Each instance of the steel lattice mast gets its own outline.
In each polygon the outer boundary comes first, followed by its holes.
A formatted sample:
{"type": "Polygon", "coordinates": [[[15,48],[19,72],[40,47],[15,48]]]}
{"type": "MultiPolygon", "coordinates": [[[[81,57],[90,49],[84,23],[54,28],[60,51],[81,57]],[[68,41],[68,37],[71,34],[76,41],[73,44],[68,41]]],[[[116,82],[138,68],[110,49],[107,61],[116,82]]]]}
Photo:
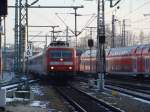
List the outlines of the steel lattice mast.
{"type": "Polygon", "coordinates": [[[15,5],[15,36],[14,49],[15,53],[14,51],[14,71],[17,72],[18,70],[18,58],[19,52],[18,54],[19,49],[18,51],[18,44],[19,46],[18,42],[19,40],[18,33],[18,25],[19,27],[18,20],[18,0],[16,0],[15,5]]]}
{"type": "Polygon", "coordinates": [[[20,0],[19,3],[19,7],[20,5],[19,10],[19,67],[18,65],[19,71],[17,72],[22,72],[23,68],[23,63],[25,48],[26,42],[27,40],[26,35],[27,35],[26,31],[28,24],[28,7],[27,6],[28,0],[20,0]]]}
{"type": "MultiPolygon", "coordinates": [[[[97,71],[99,83],[98,84],[99,90],[102,91],[104,90],[104,76],[106,72],[105,57],[105,1],[103,0],[98,0],[98,5],[97,20],[97,71]]],[[[110,0],[110,7],[113,7],[117,5],[120,1],[121,0],[110,0]],[[117,1],[114,3],[113,5],[113,1],[117,1]]]]}
{"type": "Polygon", "coordinates": [[[103,79],[105,72],[105,51],[104,47],[105,43],[105,24],[104,11],[104,7],[105,3],[104,5],[104,0],[98,0],[98,5],[97,20],[97,70],[98,76],[100,80],[99,87],[100,91],[103,91],[104,81],[103,82],[104,77],[103,79]]]}
{"type": "Polygon", "coordinates": [[[28,25],[28,0],[16,0],[16,5],[15,3],[16,8],[15,13],[15,55],[14,62],[15,72],[22,72],[23,68],[23,63],[24,55],[25,47],[27,40],[26,34],[27,35],[28,35],[28,31],[26,30],[28,25]]]}

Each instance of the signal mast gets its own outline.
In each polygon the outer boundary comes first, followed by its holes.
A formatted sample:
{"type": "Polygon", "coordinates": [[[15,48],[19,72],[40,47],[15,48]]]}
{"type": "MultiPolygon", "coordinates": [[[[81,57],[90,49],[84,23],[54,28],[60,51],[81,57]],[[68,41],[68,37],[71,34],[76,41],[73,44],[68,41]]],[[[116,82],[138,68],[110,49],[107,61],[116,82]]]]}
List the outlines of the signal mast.
{"type": "MultiPolygon", "coordinates": [[[[105,61],[105,13],[104,15],[105,11],[105,3],[104,5],[105,1],[103,0],[98,0],[98,4],[97,17],[97,58],[96,56],[97,60],[97,69],[96,67],[98,78],[98,87],[100,91],[103,91],[104,89],[104,76],[106,72],[105,61]]],[[[111,8],[117,5],[121,0],[109,0],[110,2],[110,6],[111,8]],[[113,2],[116,1],[115,3],[113,2]]]]}

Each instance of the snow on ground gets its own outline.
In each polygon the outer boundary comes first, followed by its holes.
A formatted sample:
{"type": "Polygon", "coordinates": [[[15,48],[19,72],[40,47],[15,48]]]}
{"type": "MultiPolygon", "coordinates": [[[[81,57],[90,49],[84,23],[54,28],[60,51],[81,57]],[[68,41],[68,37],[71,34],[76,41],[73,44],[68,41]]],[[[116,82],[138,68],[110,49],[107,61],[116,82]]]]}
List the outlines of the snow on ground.
{"type": "Polygon", "coordinates": [[[44,88],[37,86],[39,85],[31,87],[31,89],[35,95],[41,96],[45,95],[44,94],[42,90],[44,88]]]}
{"type": "Polygon", "coordinates": [[[7,112],[7,111],[14,112],[69,112],[67,106],[68,108],[68,104],[64,104],[64,100],[63,102],[61,98],[60,100],[60,96],[57,95],[53,89],[49,85],[47,86],[42,86],[38,84],[33,84],[31,88],[34,94],[34,99],[30,100],[32,99],[11,98],[7,98],[6,111],[7,112]]]}
{"type": "Polygon", "coordinates": [[[45,101],[32,101],[30,104],[30,106],[35,107],[46,108],[48,106],[49,102],[45,101]]]}
{"type": "Polygon", "coordinates": [[[144,103],[146,103],[150,104],[150,101],[145,100],[138,98],[134,97],[133,99],[140,101],[144,103]]]}

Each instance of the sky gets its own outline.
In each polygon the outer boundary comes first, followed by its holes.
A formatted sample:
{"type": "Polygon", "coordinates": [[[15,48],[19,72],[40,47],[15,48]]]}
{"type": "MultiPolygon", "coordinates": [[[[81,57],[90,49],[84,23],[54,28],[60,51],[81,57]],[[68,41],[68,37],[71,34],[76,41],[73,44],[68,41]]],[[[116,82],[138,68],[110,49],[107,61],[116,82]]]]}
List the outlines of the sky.
{"type": "MultiPolygon", "coordinates": [[[[149,9],[150,4],[150,0],[121,0],[121,1],[117,6],[121,7],[118,9],[109,7],[109,1],[107,0],[105,2],[105,21],[110,27],[111,25],[111,18],[112,14],[115,14],[116,18],[120,21],[121,21],[126,18],[127,30],[131,31],[136,33],[142,30],[147,33],[150,31],[150,29],[142,29],[145,28],[150,28],[150,16],[144,17],[143,14],[150,14],[150,7],[149,9]]],[[[29,9],[29,25],[59,25],[60,27],[55,29],[58,30],[62,30],[64,31],[66,27],[62,21],[57,17],[59,16],[69,27],[70,29],[74,31],[74,15],[72,14],[67,14],[70,13],[74,13],[74,9],[29,9]],[[55,14],[58,13],[58,16],[55,14]]],[[[75,6],[75,5],[79,6],[83,5],[85,7],[80,9],[79,10],[78,8],[77,13],[83,15],[77,17],[77,27],[78,31],[82,30],[88,21],[92,16],[93,14],[97,14],[97,0],[90,1],[84,0],[38,0],[40,1],[34,5],[49,6],[75,6]]],[[[6,34],[7,39],[7,43],[14,43],[14,32],[15,14],[14,9],[10,8],[8,10],[8,15],[6,19],[6,28],[7,36],[6,34]]],[[[44,35],[48,34],[51,29],[49,28],[29,28],[29,34],[32,35],[36,35],[41,34],[39,35],[44,35]]],[[[8,0],[8,5],[13,5],[15,4],[15,0],[8,0]]],[[[90,26],[96,26],[96,17],[91,24],[88,25],[90,26]]],[[[28,37],[32,40],[43,40],[43,38],[38,38],[28,37]]],[[[36,0],[28,0],[29,4],[36,0]]],[[[83,36],[86,34],[84,33],[83,33],[79,36],[83,36]]],[[[119,24],[117,27],[119,28],[119,24]]]]}

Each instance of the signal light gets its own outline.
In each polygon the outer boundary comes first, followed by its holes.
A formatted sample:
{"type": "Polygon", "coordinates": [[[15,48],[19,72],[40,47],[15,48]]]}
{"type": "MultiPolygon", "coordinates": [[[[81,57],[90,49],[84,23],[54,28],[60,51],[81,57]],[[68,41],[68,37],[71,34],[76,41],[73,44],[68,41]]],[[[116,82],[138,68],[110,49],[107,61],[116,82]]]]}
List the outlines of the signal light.
{"type": "Polygon", "coordinates": [[[88,39],[88,45],[89,47],[93,47],[94,44],[93,39],[88,39]]]}
{"type": "Polygon", "coordinates": [[[7,8],[8,10],[7,4],[7,0],[0,0],[0,16],[6,16],[7,14],[7,8]]]}
{"type": "Polygon", "coordinates": [[[99,42],[100,44],[104,44],[105,42],[105,36],[99,36],[99,42]]]}

